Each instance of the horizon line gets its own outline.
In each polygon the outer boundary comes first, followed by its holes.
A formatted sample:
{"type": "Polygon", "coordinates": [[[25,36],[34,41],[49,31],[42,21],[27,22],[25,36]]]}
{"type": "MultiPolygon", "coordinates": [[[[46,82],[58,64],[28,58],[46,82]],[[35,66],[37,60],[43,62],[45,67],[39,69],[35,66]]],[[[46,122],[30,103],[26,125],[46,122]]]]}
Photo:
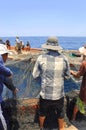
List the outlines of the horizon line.
{"type": "Polygon", "coordinates": [[[40,36],[36,35],[27,35],[29,36],[25,35],[20,36],[22,35],[16,35],[14,36],[0,36],[0,38],[3,37],[17,37],[15,36],[22,37],[47,37],[51,36],[62,37],[86,37],[86,36],[77,36],[67,35],[69,36],[65,35],[61,35],[63,36],[59,35],[60,36],[54,35],[48,35],[50,36],[44,35],[38,35],[40,36]]]}

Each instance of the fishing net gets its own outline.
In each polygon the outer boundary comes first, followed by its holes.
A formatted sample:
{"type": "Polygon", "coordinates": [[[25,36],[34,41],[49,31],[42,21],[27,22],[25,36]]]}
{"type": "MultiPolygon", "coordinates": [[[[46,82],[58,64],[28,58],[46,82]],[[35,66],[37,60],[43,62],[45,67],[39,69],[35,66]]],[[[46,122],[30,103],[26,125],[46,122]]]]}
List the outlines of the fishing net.
{"type": "MultiPolygon", "coordinates": [[[[37,57],[35,54],[35,56],[31,56],[31,55],[29,56],[24,59],[16,61],[15,60],[11,61],[10,61],[5,65],[11,69],[14,75],[13,76],[13,82],[15,86],[19,89],[19,91],[16,96],[17,96],[18,99],[26,98],[30,98],[37,97],[40,90],[40,82],[39,78],[35,80],[33,79],[32,74],[33,67],[37,57]]],[[[10,98],[11,94],[10,96],[10,91],[6,89],[6,93],[4,93],[4,95],[5,97],[10,98]]]]}
{"type": "MultiPolygon", "coordinates": [[[[35,62],[37,58],[40,54],[20,54],[21,55],[13,56],[15,57],[11,60],[8,60],[6,64],[6,66],[10,68],[13,72],[13,82],[14,84],[19,90],[15,96],[5,85],[3,93],[4,102],[2,104],[3,109],[4,113],[4,115],[6,119],[8,126],[8,130],[34,130],[39,129],[38,120],[39,107],[38,103],[39,103],[38,97],[39,99],[40,85],[40,78],[39,78],[35,80],[33,79],[32,74],[33,69],[35,62]]],[[[66,89],[68,88],[69,91],[70,82],[72,81],[68,80],[70,81],[66,82],[65,86],[69,86],[66,89]]],[[[54,125],[56,118],[55,120],[51,122],[46,123],[50,125],[53,122],[54,125]]],[[[57,122],[55,125],[57,129],[57,122]]],[[[72,88],[73,88],[72,84],[71,87],[72,88]]]]}
{"type": "MultiPolygon", "coordinates": [[[[19,90],[15,96],[5,85],[3,93],[4,103],[2,103],[3,110],[5,114],[6,119],[8,123],[8,129],[11,130],[26,130],[33,129],[33,125],[32,124],[34,121],[37,122],[37,118],[35,119],[38,108],[38,100],[40,89],[40,78],[39,78],[35,80],[33,78],[32,73],[35,62],[39,54],[31,55],[32,54],[24,55],[20,54],[22,55],[17,55],[17,57],[12,60],[8,60],[6,64],[6,66],[10,68],[12,71],[14,75],[13,76],[13,82],[14,84],[19,90]],[[27,124],[29,123],[30,125],[27,124]]],[[[37,126],[38,125],[34,126],[37,127],[37,126]]]]}

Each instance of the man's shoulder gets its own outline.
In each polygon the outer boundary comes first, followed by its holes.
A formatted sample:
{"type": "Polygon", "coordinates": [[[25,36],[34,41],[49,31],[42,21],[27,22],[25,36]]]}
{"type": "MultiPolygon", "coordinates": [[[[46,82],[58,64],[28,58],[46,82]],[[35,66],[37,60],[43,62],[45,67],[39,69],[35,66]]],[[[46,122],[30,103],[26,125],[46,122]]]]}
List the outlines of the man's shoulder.
{"type": "Polygon", "coordinates": [[[67,56],[63,55],[64,60],[68,61],[68,60],[67,56]]]}
{"type": "Polygon", "coordinates": [[[45,58],[43,57],[47,57],[47,55],[45,54],[40,54],[38,57],[38,59],[45,58]]]}
{"type": "Polygon", "coordinates": [[[86,66],[86,60],[84,60],[83,62],[82,60],[82,65],[86,66]]]}

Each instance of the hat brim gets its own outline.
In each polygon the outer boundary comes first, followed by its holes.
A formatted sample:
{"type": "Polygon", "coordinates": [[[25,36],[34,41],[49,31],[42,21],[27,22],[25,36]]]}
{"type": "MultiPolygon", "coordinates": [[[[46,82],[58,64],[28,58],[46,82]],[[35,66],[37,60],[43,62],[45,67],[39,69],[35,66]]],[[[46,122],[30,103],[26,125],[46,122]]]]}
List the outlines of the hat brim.
{"type": "Polygon", "coordinates": [[[1,50],[0,55],[6,54],[7,53],[11,55],[16,54],[12,51],[6,50],[8,51],[2,51],[1,50]]]}
{"type": "Polygon", "coordinates": [[[84,55],[86,55],[86,48],[84,47],[80,47],[79,50],[80,53],[84,55]]]}
{"type": "Polygon", "coordinates": [[[43,44],[42,47],[44,49],[55,50],[59,51],[63,49],[61,46],[55,46],[43,44]]]}

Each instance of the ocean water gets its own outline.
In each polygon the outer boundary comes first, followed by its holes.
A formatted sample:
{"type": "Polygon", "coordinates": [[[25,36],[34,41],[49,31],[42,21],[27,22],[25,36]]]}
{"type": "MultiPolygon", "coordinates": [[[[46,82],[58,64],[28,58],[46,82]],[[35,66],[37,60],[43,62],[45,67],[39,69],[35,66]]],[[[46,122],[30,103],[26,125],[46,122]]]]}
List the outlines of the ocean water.
{"type": "MultiPolygon", "coordinates": [[[[86,42],[86,37],[58,37],[59,44],[65,49],[72,50],[78,50],[79,48],[79,47],[83,46],[86,42]]],[[[48,37],[40,36],[42,37],[34,36],[31,37],[29,36],[24,37],[26,36],[22,37],[19,37],[21,41],[22,40],[26,46],[27,41],[29,41],[32,48],[41,48],[41,45],[45,43],[48,37]]],[[[15,37],[1,37],[4,42],[8,39],[10,40],[11,45],[15,45],[15,37]]]]}

